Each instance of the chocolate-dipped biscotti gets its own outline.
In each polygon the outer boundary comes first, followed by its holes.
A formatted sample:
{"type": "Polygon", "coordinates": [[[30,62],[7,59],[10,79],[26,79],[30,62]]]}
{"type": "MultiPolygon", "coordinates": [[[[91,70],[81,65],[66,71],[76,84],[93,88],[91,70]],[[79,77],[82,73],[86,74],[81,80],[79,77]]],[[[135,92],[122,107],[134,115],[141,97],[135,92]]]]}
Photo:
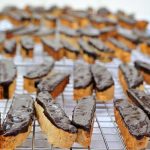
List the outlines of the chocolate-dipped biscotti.
{"type": "Polygon", "coordinates": [[[54,103],[52,98],[50,94],[46,91],[43,91],[38,94],[35,104],[36,115],[41,128],[47,136],[49,143],[54,146],[52,147],[65,148],[70,148],[73,144],[75,141],[77,137],[77,129],[72,123],[69,119],[69,118],[59,104],[54,103]]]}
{"type": "Polygon", "coordinates": [[[126,93],[127,88],[128,89],[133,89],[131,88],[135,89],[144,90],[143,83],[143,77],[137,69],[133,66],[126,64],[121,64],[119,67],[119,80],[122,86],[125,93],[126,93]]]}
{"type": "Polygon", "coordinates": [[[45,53],[46,52],[52,57],[56,60],[61,60],[59,59],[63,58],[64,54],[64,50],[63,46],[59,40],[60,39],[52,38],[54,39],[42,38],[42,42],[45,53]]]}
{"type": "Polygon", "coordinates": [[[115,51],[115,56],[124,62],[130,62],[131,56],[131,49],[126,45],[122,42],[114,38],[109,38],[107,42],[106,40],[106,45],[115,51]]]}
{"type": "Polygon", "coordinates": [[[76,142],[80,144],[84,147],[87,148],[89,145],[90,147],[92,133],[93,129],[95,113],[96,109],[96,102],[93,96],[87,96],[89,97],[85,97],[81,99],[75,107],[73,111],[72,122],[78,129],[77,137],[76,142]]]}
{"type": "Polygon", "coordinates": [[[143,91],[138,90],[134,89],[128,89],[127,92],[128,98],[129,96],[129,101],[130,101],[139,107],[146,113],[149,118],[150,118],[150,95],[147,94],[143,91]]]}
{"type": "Polygon", "coordinates": [[[78,41],[81,49],[82,51],[82,56],[84,60],[85,61],[91,64],[93,64],[94,63],[96,58],[97,58],[97,50],[88,43],[89,42],[82,39],[78,39],[80,40],[78,41]]]}
{"type": "Polygon", "coordinates": [[[92,95],[93,89],[92,76],[90,68],[90,66],[84,63],[76,63],[74,69],[74,100],[78,100],[83,98],[83,97],[92,95]]]}
{"type": "Polygon", "coordinates": [[[48,76],[40,81],[38,85],[37,86],[37,92],[39,93],[41,91],[47,91],[51,94],[53,98],[56,98],[59,94],[63,92],[66,86],[69,82],[69,78],[70,74],[69,73],[59,72],[57,71],[56,73],[55,71],[53,72],[48,76]]]}
{"type": "Polygon", "coordinates": [[[7,57],[14,57],[16,53],[17,45],[17,44],[16,40],[12,39],[10,40],[6,40],[4,43],[4,55],[7,57]]]}
{"type": "Polygon", "coordinates": [[[98,54],[100,58],[101,61],[104,62],[108,62],[112,61],[112,60],[114,56],[114,50],[113,50],[107,46],[104,42],[98,39],[94,38],[90,38],[89,40],[89,44],[96,48],[98,50],[98,54]]]}
{"type": "Polygon", "coordinates": [[[28,36],[26,36],[22,38],[20,42],[22,50],[21,48],[21,54],[23,58],[33,58],[34,44],[33,38],[28,36]]]}
{"type": "Polygon", "coordinates": [[[105,101],[112,100],[114,96],[114,83],[111,73],[103,66],[99,64],[93,64],[91,68],[94,80],[95,87],[96,91],[96,99],[101,101],[105,101]]]}
{"type": "Polygon", "coordinates": [[[8,112],[4,121],[1,126],[0,131],[0,149],[3,150],[10,150],[14,149],[18,146],[22,144],[23,142],[28,136],[29,135],[32,128],[32,123],[34,115],[34,107],[33,102],[34,102],[31,96],[26,94],[18,94],[14,96],[12,104],[8,112]]]}
{"type": "Polygon", "coordinates": [[[115,108],[114,111],[116,123],[117,123],[119,128],[125,144],[127,149],[130,150],[142,150],[147,148],[148,143],[150,135],[150,121],[148,117],[144,112],[143,110],[136,106],[127,102],[128,101],[123,99],[119,99],[114,101],[115,108]]]}
{"type": "Polygon", "coordinates": [[[15,90],[17,72],[16,67],[13,63],[13,62],[5,60],[0,60],[0,99],[7,99],[12,98],[13,95],[15,90]]]}
{"type": "Polygon", "coordinates": [[[134,62],[135,66],[140,72],[143,76],[144,80],[147,84],[150,84],[150,64],[142,61],[138,61],[138,60],[134,62]]]}
{"type": "Polygon", "coordinates": [[[74,44],[73,44],[68,40],[62,39],[61,41],[64,48],[64,52],[66,57],[70,59],[76,60],[78,58],[80,51],[79,47],[74,44]]]}
{"type": "Polygon", "coordinates": [[[50,61],[46,61],[45,63],[40,65],[36,67],[31,70],[28,70],[26,74],[22,77],[24,77],[24,89],[28,91],[30,93],[35,92],[36,90],[36,84],[38,84],[38,83],[41,79],[49,74],[54,66],[54,61],[52,58],[50,61]]]}

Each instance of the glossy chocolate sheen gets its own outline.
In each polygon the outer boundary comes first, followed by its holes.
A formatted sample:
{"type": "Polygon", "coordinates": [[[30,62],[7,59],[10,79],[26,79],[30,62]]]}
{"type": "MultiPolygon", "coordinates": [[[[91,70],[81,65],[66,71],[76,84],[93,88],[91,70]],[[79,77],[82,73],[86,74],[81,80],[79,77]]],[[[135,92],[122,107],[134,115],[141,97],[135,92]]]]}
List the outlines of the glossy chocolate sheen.
{"type": "Polygon", "coordinates": [[[42,38],[42,42],[46,45],[51,48],[55,51],[58,51],[63,48],[63,46],[60,41],[59,39],[54,39],[42,38]]]}
{"type": "Polygon", "coordinates": [[[123,51],[130,52],[131,52],[131,49],[126,45],[122,42],[114,38],[110,38],[107,40],[117,47],[123,50],[123,51]]]}
{"type": "Polygon", "coordinates": [[[123,120],[123,121],[128,129],[130,133],[131,134],[136,138],[139,140],[143,138],[145,137],[143,136],[147,136],[150,137],[150,121],[146,114],[143,111],[143,110],[136,106],[132,104],[131,104],[125,100],[121,99],[117,99],[119,100],[115,100],[114,103],[115,107],[119,112],[123,120]]]}
{"type": "Polygon", "coordinates": [[[96,101],[94,97],[92,96],[88,96],[90,97],[85,97],[78,101],[78,102],[73,111],[72,122],[77,128],[81,128],[82,129],[90,132],[90,130],[92,127],[93,122],[96,109],[96,101]]]}
{"type": "Polygon", "coordinates": [[[13,63],[12,61],[2,60],[0,60],[0,72],[1,70],[0,75],[0,85],[4,86],[7,85],[11,84],[16,77],[17,73],[16,67],[13,63]]]}
{"type": "Polygon", "coordinates": [[[40,26],[38,30],[33,34],[36,36],[44,36],[54,34],[55,31],[52,29],[48,28],[44,26],[40,26]]]}
{"type": "Polygon", "coordinates": [[[88,55],[93,57],[96,58],[97,56],[97,54],[95,48],[90,46],[88,42],[82,39],[78,39],[80,40],[78,42],[80,46],[84,53],[88,54],[88,55]]]}
{"type": "Polygon", "coordinates": [[[13,40],[9,40],[5,41],[4,46],[4,51],[7,53],[11,54],[15,54],[17,46],[16,40],[12,39],[13,40]]]}
{"type": "Polygon", "coordinates": [[[142,71],[148,74],[150,74],[150,64],[142,61],[138,61],[138,60],[134,62],[135,66],[138,70],[142,71]]]}
{"type": "Polygon", "coordinates": [[[91,68],[94,79],[95,85],[97,90],[99,91],[103,91],[109,88],[114,85],[114,82],[111,74],[105,67],[100,65],[101,64],[93,64],[91,68]]]}
{"type": "Polygon", "coordinates": [[[27,71],[27,72],[24,76],[24,78],[31,79],[37,79],[41,78],[45,76],[51,71],[54,66],[54,59],[53,61],[52,57],[50,61],[46,61],[45,63],[40,65],[36,67],[31,70],[27,71]]]}
{"type": "Polygon", "coordinates": [[[65,49],[69,51],[74,52],[78,54],[79,54],[80,51],[78,47],[70,43],[69,41],[62,39],[61,42],[65,49]]]}
{"type": "Polygon", "coordinates": [[[26,36],[27,37],[23,37],[21,40],[21,45],[23,49],[28,50],[33,50],[34,46],[34,42],[32,37],[26,36]]]}
{"type": "Polygon", "coordinates": [[[79,31],[82,36],[87,36],[94,37],[98,37],[100,35],[100,31],[97,29],[91,26],[86,26],[88,27],[81,28],[79,31]]]}
{"type": "Polygon", "coordinates": [[[28,131],[28,128],[32,123],[34,115],[34,107],[33,102],[34,102],[31,96],[26,94],[19,94],[14,96],[12,104],[2,125],[2,130],[1,135],[6,136],[15,136],[19,134],[20,133],[24,133],[28,131]]]}
{"type": "Polygon", "coordinates": [[[80,35],[79,31],[65,26],[60,25],[62,26],[59,26],[59,30],[61,33],[71,37],[79,37],[80,35]]]}
{"type": "Polygon", "coordinates": [[[88,64],[82,63],[76,63],[74,69],[74,88],[76,89],[85,88],[91,84],[92,84],[92,75],[90,70],[90,66],[88,64]]]}
{"type": "Polygon", "coordinates": [[[39,93],[36,100],[39,105],[41,105],[42,108],[43,106],[45,116],[46,116],[51,123],[58,128],[70,133],[77,133],[77,128],[73,125],[72,124],[72,123],[69,118],[65,113],[64,111],[59,104],[53,102],[53,100],[51,96],[47,91],[44,91],[39,93]]]}
{"type": "Polygon", "coordinates": [[[143,91],[138,90],[134,89],[129,89],[128,88],[127,93],[132,102],[142,109],[148,116],[150,119],[150,95],[147,94],[143,91]]]}
{"type": "Polygon", "coordinates": [[[141,85],[142,83],[143,85],[143,78],[139,71],[133,66],[126,64],[121,64],[119,67],[119,68],[123,75],[128,86],[128,88],[135,88],[141,85]]]}
{"type": "Polygon", "coordinates": [[[38,90],[38,92],[41,91],[46,91],[53,92],[56,87],[63,81],[67,79],[68,80],[69,80],[69,76],[71,76],[67,73],[57,72],[52,73],[49,77],[47,77],[40,82],[37,86],[38,90]]]}
{"type": "Polygon", "coordinates": [[[104,44],[105,43],[100,40],[101,39],[90,38],[89,40],[89,44],[90,44],[101,52],[112,53],[114,53],[114,51],[108,47],[108,46],[104,44]]]}

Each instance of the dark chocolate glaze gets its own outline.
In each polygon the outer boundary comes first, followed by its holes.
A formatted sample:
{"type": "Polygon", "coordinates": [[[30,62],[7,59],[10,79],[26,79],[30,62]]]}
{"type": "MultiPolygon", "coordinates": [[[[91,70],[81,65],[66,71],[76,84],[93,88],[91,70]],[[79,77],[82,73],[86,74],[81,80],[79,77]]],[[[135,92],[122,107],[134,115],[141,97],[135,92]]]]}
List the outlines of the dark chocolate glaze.
{"type": "Polygon", "coordinates": [[[90,44],[101,52],[112,53],[114,53],[114,50],[110,49],[108,46],[103,43],[105,42],[103,42],[99,39],[94,38],[90,38],[89,40],[89,44],[90,44]]]}
{"type": "Polygon", "coordinates": [[[126,23],[130,25],[135,25],[136,24],[136,20],[134,18],[123,15],[118,15],[118,20],[126,23]]]}
{"type": "Polygon", "coordinates": [[[21,39],[21,44],[22,48],[28,51],[29,50],[33,50],[34,46],[34,42],[32,37],[26,36],[21,39]]]}
{"type": "Polygon", "coordinates": [[[19,134],[20,133],[24,133],[28,131],[28,128],[32,123],[34,115],[34,109],[33,102],[34,102],[31,96],[26,94],[19,94],[14,96],[12,104],[2,125],[2,130],[1,135],[6,136],[15,136],[19,134]]]}
{"type": "Polygon", "coordinates": [[[137,60],[137,61],[134,62],[135,66],[138,70],[142,71],[148,74],[150,74],[150,64],[142,61],[137,60]]]}
{"type": "Polygon", "coordinates": [[[123,29],[121,30],[120,31],[119,29],[118,34],[127,39],[136,44],[140,43],[139,42],[139,39],[137,35],[133,34],[133,32],[129,32],[123,29]]]}
{"type": "Polygon", "coordinates": [[[31,79],[39,79],[45,76],[51,71],[54,66],[54,61],[51,57],[51,60],[46,62],[45,63],[40,65],[36,67],[31,70],[27,71],[27,72],[24,76],[24,78],[31,79]]]}
{"type": "Polygon", "coordinates": [[[109,88],[114,85],[114,82],[111,74],[105,67],[100,65],[101,64],[93,64],[91,68],[94,79],[95,85],[97,90],[99,91],[103,91],[109,88]]]}
{"type": "Polygon", "coordinates": [[[36,36],[44,36],[54,34],[54,30],[46,27],[44,26],[40,26],[38,30],[33,34],[36,36]]]}
{"type": "Polygon", "coordinates": [[[114,38],[110,38],[107,40],[117,47],[123,50],[123,51],[130,52],[131,52],[131,49],[126,45],[122,42],[114,38]]]}
{"type": "Polygon", "coordinates": [[[77,63],[75,64],[74,73],[74,88],[76,89],[85,88],[91,84],[92,84],[92,75],[90,70],[90,66],[88,64],[82,63],[77,63]]]}
{"type": "Polygon", "coordinates": [[[78,42],[80,46],[84,53],[88,54],[88,55],[93,57],[94,58],[98,57],[97,56],[96,49],[95,48],[90,46],[90,44],[86,41],[80,38],[78,42]]]}
{"type": "Polygon", "coordinates": [[[0,43],[3,43],[5,41],[6,37],[5,33],[1,32],[0,33],[0,43]]]}
{"type": "Polygon", "coordinates": [[[80,35],[79,31],[65,26],[60,25],[62,26],[59,26],[59,30],[61,33],[66,35],[70,37],[79,37],[80,35]]]}
{"type": "Polygon", "coordinates": [[[100,35],[100,31],[97,29],[91,26],[86,26],[88,27],[81,28],[79,31],[82,36],[87,36],[94,37],[98,37],[100,35]]]}
{"type": "Polygon", "coordinates": [[[110,10],[106,9],[108,8],[103,7],[101,9],[100,7],[97,11],[97,14],[101,16],[107,16],[107,15],[111,14],[110,10]]]}
{"type": "Polygon", "coordinates": [[[143,110],[148,116],[150,119],[150,95],[148,95],[143,91],[138,90],[134,89],[129,89],[128,88],[127,93],[129,97],[132,101],[132,102],[143,110]]]}
{"type": "Polygon", "coordinates": [[[82,129],[90,132],[90,130],[92,127],[93,122],[96,109],[96,101],[94,97],[93,96],[90,96],[82,98],[80,101],[79,100],[76,106],[73,111],[72,122],[77,128],[81,128],[82,129]]]}
{"type": "Polygon", "coordinates": [[[42,38],[42,43],[53,49],[54,51],[58,51],[63,48],[63,46],[60,41],[59,39],[54,39],[42,38]]]}
{"type": "Polygon", "coordinates": [[[133,105],[134,104],[131,104],[125,100],[121,99],[117,99],[119,100],[115,100],[114,103],[115,107],[119,112],[124,122],[130,133],[131,134],[136,138],[139,140],[143,138],[145,136],[146,136],[150,137],[150,121],[146,114],[138,107],[133,105]]]}
{"type": "Polygon", "coordinates": [[[65,49],[71,52],[73,52],[77,54],[79,54],[80,51],[78,47],[72,44],[68,41],[64,39],[62,39],[61,42],[65,49]]]}
{"type": "Polygon", "coordinates": [[[69,118],[65,113],[64,111],[59,104],[52,102],[53,99],[52,98],[50,94],[46,91],[43,91],[39,93],[36,100],[38,104],[42,107],[43,107],[44,111],[44,113],[47,118],[52,124],[58,128],[70,133],[77,133],[77,128],[73,125],[72,124],[72,123],[69,118]]]}
{"type": "Polygon", "coordinates": [[[13,40],[9,40],[5,41],[4,45],[4,49],[5,53],[13,54],[17,53],[16,52],[17,45],[16,40],[12,39],[13,40]]]}
{"type": "Polygon", "coordinates": [[[137,69],[133,66],[126,64],[121,64],[119,67],[119,68],[123,75],[128,86],[128,88],[135,88],[141,85],[142,83],[143,85],[143,77],[137,69]]]}
{"type": "Polygon", "coordinates": [[[44,79],[37,85],[38,91],[38,92],[41,91],[46,91],[53,92],[53,91],[57,86],[59,84],[64,80],[67,79],[69,80],[69,76],[71,76],[67,73],[57,72],[52,73],[49,77],[48,77],[44,79]]]}

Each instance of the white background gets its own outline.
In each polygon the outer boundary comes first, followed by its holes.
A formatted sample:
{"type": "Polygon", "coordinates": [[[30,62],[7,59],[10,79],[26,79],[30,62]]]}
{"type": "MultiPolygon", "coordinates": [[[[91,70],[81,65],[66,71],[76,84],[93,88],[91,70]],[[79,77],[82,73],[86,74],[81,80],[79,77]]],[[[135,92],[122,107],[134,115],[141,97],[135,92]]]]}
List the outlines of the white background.
{"type": "Polygon", "coordinates": [[[14,4],[12,5],[17,5],[21,7],[22,7],[27,4],[34,5],[42,5],[47,6],[51,5],[56,4],[59,6],[70,5],[73,7],[78,8],[86,8],[87,6],[91,6],[95,8],[101,7],[102,6],[106,6],[113,11],[117,11],[115,10],[120,9],[127,11],[125,12],[134,13],[135,13],[137,17],[137,18],[144,19],[148,19],[150,22],[150,0],[0,0],[0,9],[4,6],[14,4]]]}

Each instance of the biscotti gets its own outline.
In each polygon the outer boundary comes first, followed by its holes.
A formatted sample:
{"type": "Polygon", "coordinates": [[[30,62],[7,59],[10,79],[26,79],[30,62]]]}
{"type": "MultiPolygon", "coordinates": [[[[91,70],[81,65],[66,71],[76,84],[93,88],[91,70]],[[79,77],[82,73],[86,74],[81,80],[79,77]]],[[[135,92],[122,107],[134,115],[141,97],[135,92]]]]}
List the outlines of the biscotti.
{"type": "Polygon", "coordinates": [[[69,118],[59,104],[54,103],[52,98],[48,92],[47,91],[43,91],[38,94],[35,104],[36,115],[39,123],[42,130],[47,136],[49,143],[54,146],[52,147],[65,148],[70,148],[73,144],[75,141],[77,137],[77,129],[72,123],[69,119],[69,118]]]}
{"type": "Polygon", "coordinates": [[[135,66],[140,72],[143,76],[144,80],[147,84],[150,84],[150,64],[142,61],[138,61],[138,60],[134,62],[135,66]]]}
{"type": "Polygon", "coordinates": [[[94,120],[95,116],[96,106],[96,102],[93,96],[87,96],[89,97],[85,97],[81,99],[75,107],[73,111],[72,122],[77,128],[78,130],[76,142],[77,142],[82,145],[82,146],[86,148],[90,146],[92,133],[93,131],[94,120]]]}
{"type": "Polygon", "coordinates": [[[143,83],[143,77],[137,69],[133,66],[126,64],[121,64],[119,67],[119,80],[122,86],[125,93],[126,93],[126,90],[132,88],[142,90],[144,90],[143,83]]]}
{"type": "Polygon", "coordinates": [[[70,74],[68,73],[62,72],[58,72],[58,71],[56,72],[52,72],[50,75],[43,79],[42,80],[37,86],[37,92],[43,91],[47,91],[51,94],[53,98],[55,98],[64,91],[64,90],[66,86],[69,82],[69,78],[70,74]]]}
{"type": "Polygon", "coordinates": [[[100,101],[105,101],[112,100],[114,96],[114,83],[111,73],[103,66],[99,64],[93,64],[91,68],[94,80],[94,83],[96,91],[96,99],[100,101]]]}
{"type": "Polygon", "coordinates": [[[148,56],[150,56],[150,40],[144,40],[140,45],[140,49],[142,53],[148,56]]]}
{"type": "Polygon", "coordinates": [[[143,91],[138,90],[134,89],[128,89],[127,92],[128,98],[129,96],[129,101],[130,101],[142,109],[148,116],[150,119],[150,95],[147,94],[143,91]]]}
{"type": "Polygon", "coordinates": [[[94,63],[96,58],[97,58],[97,50],[93,47],[90,46],[92,45],[89,45],[88,41],[86,41],[83,39],[79,39],[79,42],[78,40],[81,50],[82,48],[82,56],[84,60],[85,61],[91,64],[93,64],[94,63]]]}
{"type": "Polygon", "coordinates": [[[33,38],[29,37],[30,36],[26,36],[22,38],[20,42],[22,50],[21,48],[21,54],[23,58],[33,58],[34,44],[33,38]]]}
{"type": "Polygon", "coordinates": [[[32,123],[34,115],[34,107],[33,102],[34,102],[31,96],[26,94],[18,94],[14,96],[12,104],[3,123],[1,127],[0,134],[0,149],[5,150],[10,150],[14,149],[18,146],[22,144],[23,142],[28,136],[29,135],[32,128],[32,123]]]}
{"type": "Polygon", "coordinates": [[[112,60],[114,56],[114,50],[113,50],[107,46],[104,42],[98,39],[92,38],[89,39],[89,44],[96,48],[98,50],[98,54],[100,58],[101,61],[104,62],[108,62],[112,61],[112,60]]]}
{"type": "Polygon", "coordinates": [[[13,63],[13,62],[5,60],[0,60],[0,71],[1,69],[0,78],[0,99],[7,99],[12,98],[13,95],[15,90],[17,72],[16,67],[13,63]]]}
{"type": "Polygon", "coordinates": [[[144,112],[144,111],[139,108],[138,107],[131,104],[126,100],[120,99],[114,101],[115,108],[114,111],[116,123],[117,123],[125,144],[127,149],[130,150],[139,150],[146,149],[147,147],[150,135],[150,121],[148,117],[144,112]]]}
{"type": "Polygon", "coordinates": [[[61,60],[59,59],[63,58],[64,54],[64,51],[63,46],[59,40],[60,39],[54,39],[56,38],[50,39],[46,38],[42,38],[42,42],[45,53],[46,52],[52,57],[56,60],[61,60]]]}
{"type": "Polygon", "coordinates": [[[92,76],[90,68],[90,66],[84,63],[76,63],[74,69],[74,100],[78,100],[83,98],[83,97],[92,95],[93,89],[92,76]]]}
{"type": "Polygon", "coordinates": [[[17,44],[16,40],[12,39],[13,40],[6,40],[4,43],[4,55],[9,58],[10,57],[14,57],[16,53],[17,45],[17,44]]]}
{"type": "Polygon", "coordinates": [[[24,77],[24,89],[28,91],[30,93],[35,92],[36,90],[36,83],[37,85],[40,79],[41,81],[41,79],[49,74],[54,66],[54,60],[51,58],[50,60],[45,62],[45,63],[40,65],[36,67],[31,70],[28,70],[26,74],[22,77],[24,77]]]}

